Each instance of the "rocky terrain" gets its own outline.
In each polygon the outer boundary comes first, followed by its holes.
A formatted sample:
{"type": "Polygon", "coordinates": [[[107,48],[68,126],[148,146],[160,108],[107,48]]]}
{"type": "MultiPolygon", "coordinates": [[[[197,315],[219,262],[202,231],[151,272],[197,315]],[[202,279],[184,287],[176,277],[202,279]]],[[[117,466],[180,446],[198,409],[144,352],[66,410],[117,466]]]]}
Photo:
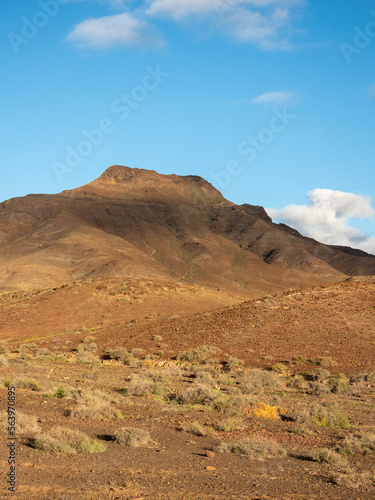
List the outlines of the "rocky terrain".
{"type": "Polygon", "coordinates": [[[198,500],[219,499],[374,499],[375,490],[375,257],[354,249],[330,247],[304,237],[288,226],[274,224],[261,207],[233,205],[201,177],[161,176],[155,172],[114,166],[89,185],[56,195],[33,195],[4,202],[0,208],[0,393],[0,440],[7,442],[7,390],[15,386],[17,418],[17,494],[7,491],[8,448],[0,445],[2,471],[1,498],[198,500]]]}

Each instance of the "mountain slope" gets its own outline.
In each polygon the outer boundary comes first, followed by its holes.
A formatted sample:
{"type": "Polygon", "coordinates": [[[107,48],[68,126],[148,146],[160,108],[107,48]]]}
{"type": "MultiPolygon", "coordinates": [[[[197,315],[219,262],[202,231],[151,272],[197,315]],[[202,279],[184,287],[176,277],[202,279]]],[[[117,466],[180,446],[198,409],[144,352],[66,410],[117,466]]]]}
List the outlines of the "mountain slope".
{"type": "Polygon", "coordinates": [[[54,195],[31,195],[6,201],[0,205],[0,290],[12,290],[53,287],[71,281],[90,278],[146,278],[160,280],[171,279],[221,288],[238,296],[248,297],[303,285],[345,279],[346,275],[375,274],[375,257],[353,253],[324,245],[302,236],[287,226],[274,224],[262,208],[249,205],[238,206],[226,200],[211,184],[197,176],[162,175],[151,171],[112,165],[96,180],[82,187],[54,195]]]}

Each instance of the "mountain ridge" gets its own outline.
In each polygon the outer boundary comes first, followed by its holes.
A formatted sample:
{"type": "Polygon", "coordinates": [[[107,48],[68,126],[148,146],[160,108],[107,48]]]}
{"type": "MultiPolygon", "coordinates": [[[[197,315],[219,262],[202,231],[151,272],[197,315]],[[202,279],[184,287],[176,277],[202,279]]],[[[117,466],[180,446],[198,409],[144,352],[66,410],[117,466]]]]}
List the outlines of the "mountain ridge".
{"type": "Polygon", "coordinates": [[[238,296],[247,297],[325,281],[342,281],[349,276],[375,274],[375,257],[353,249],[344,251],[307,238],[288,226],[273,223],[263,207],[246,204],[237,205],[225,199],[221,193],[208,182],[199,176],[162,175],[154,171],[113,165],[97,179],[83,186],[54,195],[34,195],[8,200],[0,205],[0,291],[50,287],[80,279],[110,277],[184,281],[190,283],[220,288],[238,296]]]}

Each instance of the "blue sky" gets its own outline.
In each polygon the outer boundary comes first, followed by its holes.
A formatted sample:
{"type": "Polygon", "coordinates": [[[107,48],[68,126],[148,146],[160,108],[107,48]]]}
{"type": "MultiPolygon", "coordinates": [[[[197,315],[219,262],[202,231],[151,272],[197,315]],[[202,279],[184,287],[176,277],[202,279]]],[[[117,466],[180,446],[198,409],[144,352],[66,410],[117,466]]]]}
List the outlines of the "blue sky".
{"type": "Polygon", "coordinates": [[[214,183],[231,202],[264,205],[275,219],[289,223],[304,233],[333,244],[351,244],[375,254],[374,208],[375,204],[375,120],[375,6],[370,0],[144,0],[19,0],[7,3],[0,20],[1,40],[0,46],[2,89],[0,98],[2,153],[0,201],[37,192],[53,193],[79,186],[97,178],[109,165],[118,164],[155,170],[164,174],[199,175],[214,183]]]}

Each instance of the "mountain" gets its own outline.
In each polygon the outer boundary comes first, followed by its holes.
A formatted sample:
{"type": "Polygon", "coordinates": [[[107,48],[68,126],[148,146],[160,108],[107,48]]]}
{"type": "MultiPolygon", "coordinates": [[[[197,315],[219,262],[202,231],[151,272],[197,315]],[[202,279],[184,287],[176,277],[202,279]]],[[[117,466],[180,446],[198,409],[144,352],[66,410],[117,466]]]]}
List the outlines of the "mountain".
{"type": "Polygon", "coordinates": [[[227,200],[208,182],[197,176],[162,175],[152,171],[115,165],[109,168],[97,179],[84,186],[53,195],[30,195],[5,201],[0,206],[0,290],[5,291],[54,287],[74,281],[100,278],[170,280],[219,288],[236,296],[252,297],[325,281],[343,281],[349,276],[375,274],[375,257],[352,249],[324,245],[282,224],[274,224],[262,207],[247,204],[239,206],[227,200]]]}

